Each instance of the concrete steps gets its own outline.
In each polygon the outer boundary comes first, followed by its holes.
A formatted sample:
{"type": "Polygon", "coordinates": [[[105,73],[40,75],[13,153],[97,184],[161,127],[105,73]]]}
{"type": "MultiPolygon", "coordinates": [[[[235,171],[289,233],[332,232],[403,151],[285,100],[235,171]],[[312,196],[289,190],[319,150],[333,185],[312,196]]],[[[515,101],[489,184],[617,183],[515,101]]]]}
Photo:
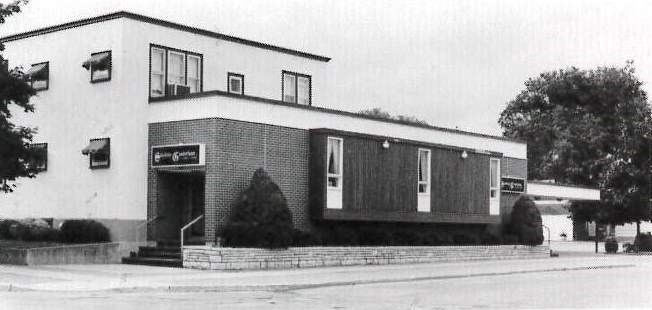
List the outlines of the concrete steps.
{"type": "Polygon", "coordinates": [[[137,253],[132,252],[130,256],[122,258],[122,264],[128,264],[143,265],[167,267],[183,267],[182,256],[179,242],[165,241],[163,242],[157,242],[157,246],[153,247],[151,246],[141,246],[137,253]]]}

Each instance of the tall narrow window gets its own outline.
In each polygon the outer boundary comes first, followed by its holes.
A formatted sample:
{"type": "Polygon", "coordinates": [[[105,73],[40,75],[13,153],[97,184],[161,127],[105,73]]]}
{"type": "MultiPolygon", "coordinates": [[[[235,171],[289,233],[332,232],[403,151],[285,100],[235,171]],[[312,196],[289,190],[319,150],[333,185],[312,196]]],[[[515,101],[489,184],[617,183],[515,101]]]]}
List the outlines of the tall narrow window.
{"type": "Polygon", "coordinates": [[[180,85],[186,85],[185,59],[185,55],[181,53],[169,51],[168,56],[168,84],[175,85],[173,84],[180,85]]]}
{"type": "Polygon", "coordinates": [[[150,97],[160,97],[165,95],[165,70],[166,72],[165,63],[165,50],[157,48],[151,48],[151,60],[150,97]]]}
{"type": "Polygon", "coordinates": [[[342,186],[342,139],[338,138],[328,137],[327,154],[327,183],[329,188],[341,188],[342,186]]]}
{"type": "Polygon", "coordinates": [[[500,190],[499,186],[500,182],[500,160],[495,158],[490,158],[490,182],[489,186],[490,194],[490,200],[489,211],[490,215],[499,215],[500,195],[500,190]]]}
{"type": "Polygon", "coordinates": [[[199,92],[200,88],[201,74],[200,69],[201,71],[200,64],[200,58],[196,56],[188,55],[187,76],[187,85],[190,89],[189,88],[190,93],[199,92]]]}
{"type": "Polygon", "coordinates": [[[283,101],[292,103],[296,103],[296,76],[292,74],[288,73],[284,73],[283,76],[283,101]]]}
{"type": "Polygon", "coordinates": [[[304,76],[298,76],[297,79],[297,103],[300,104],[306,105],[310,105],[310,77],[304,76]]]}
{"type": "Polygon", "coordinates": [[[282,100],[286,102],[295,103],[306,105],[311,105],[311,76],[287,71],[282,71],[282,83],[283,81],[282,90],[282,100]]]}
{"type": "Polygon", "coordinates": [[[418,166],[418,194],[426,194],[430,193],[430,150],[423,149],[419,149],[418,166]]]}

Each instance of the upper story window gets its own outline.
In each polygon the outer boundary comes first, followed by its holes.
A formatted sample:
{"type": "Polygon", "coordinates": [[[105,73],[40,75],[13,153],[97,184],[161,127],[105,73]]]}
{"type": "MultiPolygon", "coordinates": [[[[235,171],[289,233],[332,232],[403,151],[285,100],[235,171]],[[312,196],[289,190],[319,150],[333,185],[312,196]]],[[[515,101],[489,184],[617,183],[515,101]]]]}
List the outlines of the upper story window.
{"type": "Polygon", "coordinates": [[[287,71],[282,71],[282,100],[285,102],[295,103],[307,105],[311,105],[311,76],[287,71]]]}
{"type": "Polygon", "coordinates": [[[91,76],[91,82],[94,83],[108,81],[110,81],[111,77],[112,62],[111,57],[111,51],[105,51],[103,52],[93,53],[90,58],[81,65],[88,70],[90,70],[91,76]]]}
{"type": "Polygon", "coordinates": [[[229,72],[227,76],[228,88],[228,92],[231,93],[237,94],[244,95],[244,75],[240,74],[234,73],[229,72]]]}
{"type": "Polygon", "coordinates": [[[46,143],[33,143],[29,145],[29,149],[34,151],[32,156],[27,163],[27,167],[36,171],[47,171],[47,154],[48,148],[47,150],[48,144],[46,143]]]}
{"type": "Polygon", "coordinates": [[[183,95],[202,91],[202,66],[203,58],[201,54],[184,51],[165,47],[152,45],[150,48],[150,97],[157,97],[183,95]]]}
{"type": "Polygon", "coordinates": [[[430,180],[431,182],[430,174],[430,170],[431,154],[430,150],[424,149],[418,149],[418,194],[430,194],[430,180]]]}
{"type": "Polygon", "coordinates": [[[38,91],[43,90],[47,90],[49,87],[49,62],[43,62],[41,63],[33,64],[29,70],[24,74],[33,89],[38,91]]]}
{"type": "Polygon", "coordinates": [[[342,177],[343,163],[342,159],[343,155],[343,139],[340,138],[328,137],[327,148],[327,184],[328,188],[335,188],[339,189],[342,188],[342,177]]]}

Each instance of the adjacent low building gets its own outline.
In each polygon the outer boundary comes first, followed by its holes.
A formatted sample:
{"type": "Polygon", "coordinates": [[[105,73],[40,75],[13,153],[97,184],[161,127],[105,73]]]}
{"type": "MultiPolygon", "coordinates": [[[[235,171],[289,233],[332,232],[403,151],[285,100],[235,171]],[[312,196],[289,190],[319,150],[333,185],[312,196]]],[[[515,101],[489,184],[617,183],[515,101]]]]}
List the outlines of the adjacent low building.
{"type": "Polygon", "coordinates": [[[72,218],[90,218],[105,222],[117,242],[178,240],[181,227],[204,214],[204,218],[187,231],[191,239],[214,243],[229,214],[230,208],[257,168],[264,167],[285,193],[297,228],[310,231],[315,223],[346,221],[460,224],[498,227],[507,221],[514,201],[527,190],[527,144],[500,137],[374,118],[328,108],[328,98],[337,91],[327,74],[330,58],[125,12],[119,12],[0,38],[7,48],[4,54],[12,67],[23,65],[37,94],[32,100],[37,108],[34,114],[15,113],[17,123],[39,127],[34,141],[48,156],[40,164],[43,170],[35,179],[20,179],[15,193],[0,196],[0,217],[46,217],[59,221],[72,218]]]}

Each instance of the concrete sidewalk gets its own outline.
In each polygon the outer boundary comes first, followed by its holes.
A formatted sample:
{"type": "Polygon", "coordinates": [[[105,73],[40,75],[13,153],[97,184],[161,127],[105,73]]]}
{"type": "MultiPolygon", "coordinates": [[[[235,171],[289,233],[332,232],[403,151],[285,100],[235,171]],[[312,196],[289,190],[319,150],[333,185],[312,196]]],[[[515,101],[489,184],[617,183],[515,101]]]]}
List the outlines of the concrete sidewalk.
{"type": "Polygon", "coordinates": [[[387,282],[401,282],[423,280],[547,272],[553,271],[610,268],[627,268],[642,264],[650,264],[652,260],[648,257],[625,255],[602,255],[587,257],[567,257],[543,259],[466,262],[406,265],[393,265],[319,268],[287,270],[226,272],[128,265],[82,265],[18,266],[0,265],[0,291],[18,291],[25,290],[70,292],[91,291],[112,291],[123,292],[146,291],[179,291],[183,292],[204,291],[279,290],[387,282]]]}

